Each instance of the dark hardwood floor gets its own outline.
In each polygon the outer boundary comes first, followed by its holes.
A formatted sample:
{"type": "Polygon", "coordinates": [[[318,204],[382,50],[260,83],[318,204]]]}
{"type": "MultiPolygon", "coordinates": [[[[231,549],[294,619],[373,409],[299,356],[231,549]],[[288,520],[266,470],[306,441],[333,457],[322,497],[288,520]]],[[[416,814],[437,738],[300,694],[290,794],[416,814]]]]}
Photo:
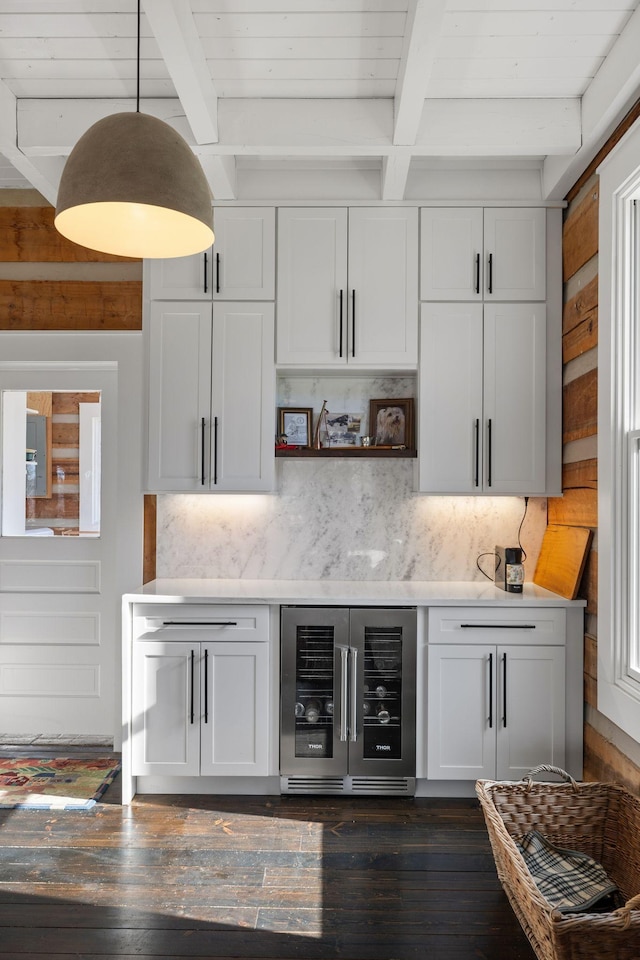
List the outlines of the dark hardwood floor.
{"type": "Polygon", "coordinates": [[[536,960],[498,883],[482,816],[475,800],[312,797],[138,797],[130,807],[121,807],[117,779],[97,806],[86,812],[0,811],[0,958],[128,960],[151,958],[239,958],[381,960],[536,960]]]}

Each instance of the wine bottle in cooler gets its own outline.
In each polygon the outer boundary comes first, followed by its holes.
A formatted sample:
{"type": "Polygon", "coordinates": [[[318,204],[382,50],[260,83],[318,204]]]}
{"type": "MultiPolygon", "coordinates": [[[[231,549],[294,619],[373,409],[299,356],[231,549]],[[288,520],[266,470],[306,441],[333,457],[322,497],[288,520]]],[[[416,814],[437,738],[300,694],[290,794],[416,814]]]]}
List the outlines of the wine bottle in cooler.
{"type": "Polygon", "coordinates": [[[305,713],[305,717],[308,723],[317,723],[319,719],[322,709],[321,703],[316,699],[312,699],[307,702],[305,713]]]}

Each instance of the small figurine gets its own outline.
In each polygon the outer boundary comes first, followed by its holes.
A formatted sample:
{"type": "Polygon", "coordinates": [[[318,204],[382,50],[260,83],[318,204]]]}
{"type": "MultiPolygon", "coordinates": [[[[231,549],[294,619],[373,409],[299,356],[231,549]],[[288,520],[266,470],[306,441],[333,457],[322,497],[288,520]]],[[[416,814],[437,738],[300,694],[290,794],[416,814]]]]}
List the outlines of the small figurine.
{"type": "Polygon", "coordinates": [[[280,434],[277,438],[276,445],[276,449],[282,449],[288,447],[288,439],[286,434],[280,434]]]}

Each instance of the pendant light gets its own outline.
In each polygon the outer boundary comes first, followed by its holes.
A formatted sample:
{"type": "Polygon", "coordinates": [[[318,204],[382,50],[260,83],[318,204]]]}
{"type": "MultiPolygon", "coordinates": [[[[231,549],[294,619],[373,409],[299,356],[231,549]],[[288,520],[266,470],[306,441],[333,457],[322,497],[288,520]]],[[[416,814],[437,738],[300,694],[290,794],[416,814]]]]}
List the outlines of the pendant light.
{"type": "Polygon", "coordinates": [[[212,195],[201,165],[186,141],[169,124],[140,112],[140,4],[137,0],[137,87],[136,112],[118,113],[96,122],[78,141],[69,156],[60,181],[54,223],[59,232],[69,240],[101,252],[135,258],[172,258],[201,252],[213,244],[212,213],[212,195]]]}

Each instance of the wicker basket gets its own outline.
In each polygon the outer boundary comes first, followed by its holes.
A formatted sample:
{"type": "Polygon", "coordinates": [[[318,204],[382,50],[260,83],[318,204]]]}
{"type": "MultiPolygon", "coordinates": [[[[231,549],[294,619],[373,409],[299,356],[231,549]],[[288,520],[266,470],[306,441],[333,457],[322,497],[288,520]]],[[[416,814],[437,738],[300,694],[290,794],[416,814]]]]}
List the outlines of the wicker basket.
{"type": "Polygon", "coordinates": [[[539,960],[640,960],[640,800],[618,785],[606,783],[577,783],[561,769],[544,765],[533,770],[520,782],[477,781],[476,788],[487,827],[499,878],[515,913],[539,960]],[[612,912],[598,913],[560,914],[539,892],[514,841],[535,828],[557,846],[583,851],[601,863],[622,894],[626,906],[612,912]],[[561,775],[563,783],[534,782],[531,777],[545,771],[561,775]]]}

